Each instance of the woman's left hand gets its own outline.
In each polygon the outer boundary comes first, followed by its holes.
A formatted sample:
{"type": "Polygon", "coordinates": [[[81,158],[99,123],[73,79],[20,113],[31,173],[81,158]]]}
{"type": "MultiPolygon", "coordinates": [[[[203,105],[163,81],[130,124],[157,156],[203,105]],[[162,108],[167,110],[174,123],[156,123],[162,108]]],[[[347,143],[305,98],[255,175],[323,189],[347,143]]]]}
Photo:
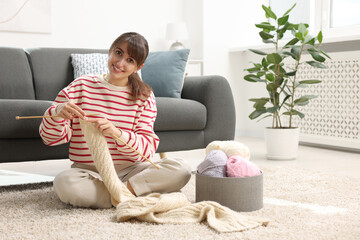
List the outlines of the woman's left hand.
{"type": "Polygon", "coordinates": [[[108,119],[104,118],[87,118],[87,122],[95,123],[96,126],[103,135],[107,135],[110,136],[114,135],[118,137],[119,137],[122,135],[122,131],[114,126],[108,119]]]}

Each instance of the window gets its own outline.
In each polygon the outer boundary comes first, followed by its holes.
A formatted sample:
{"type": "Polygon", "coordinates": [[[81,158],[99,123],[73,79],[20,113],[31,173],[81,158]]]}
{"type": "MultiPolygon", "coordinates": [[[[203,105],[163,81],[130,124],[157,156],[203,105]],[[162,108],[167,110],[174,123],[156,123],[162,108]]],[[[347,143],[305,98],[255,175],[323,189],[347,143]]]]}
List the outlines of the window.
{"type": "Polygon", "coordinates": [[[280,0],[269,0],[269,4],[275,12],[277,14],[282,14],[295,3],[297,3],[296,7],[291,11],[290,21],[295,23],[304,22],[310,24],[310,34],[315,35],[318,31],[322,30],[325,40],[329,39],[348,40],[360,39],[360,16],[359,12],[360,6],[360,0],[290,0],[286,1],[280,0]]]}
{"type": "Polygon", "coordinates": [[[359,25],[360,25],[360,15],[359,17],[360,1],[358,0],[331,0],[330,7],[330,28],[349,27],[359,25]]]}

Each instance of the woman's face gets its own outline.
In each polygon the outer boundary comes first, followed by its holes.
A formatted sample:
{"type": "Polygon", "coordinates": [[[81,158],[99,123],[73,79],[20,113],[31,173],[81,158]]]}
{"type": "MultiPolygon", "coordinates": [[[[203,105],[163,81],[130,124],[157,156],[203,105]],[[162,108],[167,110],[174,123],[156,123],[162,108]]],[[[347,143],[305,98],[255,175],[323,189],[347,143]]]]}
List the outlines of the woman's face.
{"type": "Polygon", "coordinates": [[[138,65],[136,61],[133,57],[129,55],[127,51],[128,43],[126,42],[122,42],[109,53],[108,63],[108,67],[109,71],[108,78],[109,82],[116,85],[123,86],[127,85],[129,75],[139,70],[142,67],[138,67],[138,65]]]}

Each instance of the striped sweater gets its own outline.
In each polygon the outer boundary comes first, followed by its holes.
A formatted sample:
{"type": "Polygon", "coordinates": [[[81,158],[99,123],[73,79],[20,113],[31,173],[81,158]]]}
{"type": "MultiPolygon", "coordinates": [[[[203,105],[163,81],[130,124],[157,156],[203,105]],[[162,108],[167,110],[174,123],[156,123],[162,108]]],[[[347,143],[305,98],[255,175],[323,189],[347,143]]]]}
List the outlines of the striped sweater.
{"type": "MultiPolygon", "coordinates": [[[[116,127],[122,129],[122,136],[119,138],[151,160],[154,155],[159,143],[159,138],[154,132],[153,127],[157,112],[155,98],[153,92],[147,99],[144,97],[131,102],[130,98],[131,94],[128,87],[123,87],[115,86],[109,83],[101,76],[83,76],[76,79],[60,92],[56,98],[53,105],[43,115],[56,115],[55,108],[57,104],[70,101],[84,110],[86,114],[101,114],[93,117],[99,117],[106,118],[112,122],[116,127]]],[[[94,165],[90,152],[79,124],[79,117],[72,120],[65,120],[61,118],[43,118],[42,122],[39,129],[41,137],[46,145],[53,146],[69,142],[70,140],[69,157],[70,161],[94,165]]],[[[147,161],[140,156],[120,141],[106,135],[108,147],[115,165],[126,163],[142,162],[147,161]]]]}

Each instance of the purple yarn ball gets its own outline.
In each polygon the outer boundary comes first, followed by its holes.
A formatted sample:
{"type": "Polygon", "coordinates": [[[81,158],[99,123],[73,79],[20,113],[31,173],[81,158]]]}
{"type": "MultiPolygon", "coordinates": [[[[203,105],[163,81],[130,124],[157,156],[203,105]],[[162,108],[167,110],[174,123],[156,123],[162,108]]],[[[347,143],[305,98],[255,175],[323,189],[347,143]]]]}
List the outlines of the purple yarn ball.
{"type": "Polygon", "coordinates": [[[228,158],[224,152],[220,150],[212,150],[205,158],[203,162],[198,165],[197,170],[200,174],[209,176],[214,177],[226,177],[226,166],[228,158]]]}

